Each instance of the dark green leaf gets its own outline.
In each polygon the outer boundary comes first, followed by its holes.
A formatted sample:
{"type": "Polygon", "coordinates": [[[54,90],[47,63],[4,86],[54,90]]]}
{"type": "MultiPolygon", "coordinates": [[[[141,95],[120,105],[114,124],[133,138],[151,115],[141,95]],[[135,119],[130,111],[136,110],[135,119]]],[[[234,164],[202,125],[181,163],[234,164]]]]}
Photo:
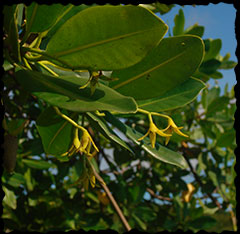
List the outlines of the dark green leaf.
{"type": "Polygon", "coordinates": [[[38,131],[41,137],[43,146],[46,153],[49,154],[56,155],[60,155],[66,152],[67,152],[71,145],[72,141],[72,131],[73,127],[70,123],[59,116],[52,107],[49,107],[43,112],[41,114],[38,118],[36,122],[38,131]]]}
{"type": "Polygon", "coordinates": [[[185,30],[184,34],[196,35],[197,36],[202,37],[204,33],[204,27],[202,26],[198,26],[198,24],[196,24],[190,27],[185,30]]]}
{"type": "Polygon", "coordinates": [[[195,229],[201,229],[201,230],[210,228],[216,225],[217,223],[215,219],[209,216],[203,216],[194,220],[189,223],[189,226],[195,229]]]}
{"type": "Polygon", "coordinates": [[[208,51],[207,49],[204,57],[204,62],[215,58],[219,53],[222,45],[222,43],[220,39],[216,39],[214,40],[209,40],[209,46],[208,51]]]}
{"type": "Polygon", "coordinates": [[[199,71],[208,75],[210,75],[216,72],[219,68],[221,64],[221,62],[215,59],[210,59],[212,60],[209,60],[205,62],[202,63],[199,69],[199,71]]]}
{"type": "Polygon", "coordinates": [[[96,122],[102,131],[103,134],[106,138],[111,140],[128,150],[129,152],[133,153],[133,152],[125,142],[115,134],[113,130],[108,126],[107,122],[103,118],[92,113],[88,112],[87,114],[92,120],[96,122]]]}
{"type": "Polygon", "coordinates": [[[87,111],[104,110],[116,111],[122,113],[135,112],[137,107],[135,102],[133,98],[127,97],[120,94],[110,88],[101,84],[98,85],[93,95],[91,95],[90,88],[80,89],[78,88],[85,84],[88,79],[81,78],[72,76],[56,77],[44,75],[38,72],[21,70],[16,73],[17,79],[25,89],[31,92],[36,96],[51,104],[52,105],[69,110],[79,112],[87,111]]]}

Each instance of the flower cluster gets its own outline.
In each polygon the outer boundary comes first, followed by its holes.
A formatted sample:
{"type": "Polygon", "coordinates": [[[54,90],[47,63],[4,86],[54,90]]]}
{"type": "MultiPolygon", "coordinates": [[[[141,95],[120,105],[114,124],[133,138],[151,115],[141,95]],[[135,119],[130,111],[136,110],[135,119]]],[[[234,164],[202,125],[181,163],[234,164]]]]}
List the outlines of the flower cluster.
{"type": "Polygon", "coordinates": [[[80,141],[79,139],[78,132],[78,128],[75,128],[74,130],[74,134],[73,141],[71,146],[67,152],[61,155],[62,156],[69,156],[69,157],[79,152],[81,154],[86,154],[86,155],[91,157],[95,155],[99,151],[97,147],[92,139],[90,135],[86,129],[82,129],[83,132],[80,141]],[[95,149],[96,150],[92,153],[90,153],[92,144],[95,149]]]}
{"type": "Polygon", "coordinates": [[[166,138],[165,145],[167,145],[171,137],[173,132],[177,133],[177,134],[185,137],[189,137],[188,136],[180,131],[183,127],[177,127],[177,126],[172,119],[172,118],[166,115],[161,114],[153,112],[149,112],[139,109],[140,112],[149,114],[148,115],[150,124],[149,123],[149,128],[146,134],[137,140],[142,141],[145,137],[149,135],[151,144],[153,148],[155,148],[156,138],[156,134],[166,138]],[[153,115],[157,115],[168,119],[168,126],[164,129],[161,130],[157,128],[157,126],[153,123],[152,116],[153,115]]]}

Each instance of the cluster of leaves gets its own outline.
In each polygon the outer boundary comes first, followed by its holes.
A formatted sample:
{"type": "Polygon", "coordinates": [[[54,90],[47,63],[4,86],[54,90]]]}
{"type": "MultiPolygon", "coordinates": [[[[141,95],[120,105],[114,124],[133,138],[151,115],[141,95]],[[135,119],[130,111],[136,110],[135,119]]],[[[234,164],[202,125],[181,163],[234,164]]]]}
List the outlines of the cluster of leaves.
{"type": "MultiPolygon", "coordinates": [[[[201,100],[195,100],[196,96],[205,86],[201,80],[206,81],[212,78],[222,78],[218,69],[228,69],[234,67],[235,63],[229,60],[229,55],[220,57],[221,40],[202,40],[204,27],[196,25],[184,31],[184,16],[181,10],[175,18],[173,37],[163,38],[168,27],[150,11],[142,7],[130,6],[87,6],[59,5],[45,6],[34,3],[29,6],[19,5],[6,6],[4,10],[4,70],[4,89],[2,93],[5,110],[4,127],[6,131],[4,147],[5,151],[5,169],[15,172],[10,174],[5,171],[2,177],[3,189],[5,193],[3,217],[5,230],[40,231],[82,229],[86,230],[113,229],[123,233],[123,227],[109,200],[100,186],[86,190],[79,181],[86,169],[86,158],[79,154],[72,157],[60,156],[68,150],[72,143],[73,125],[55,113],[52,106],[62,107],[62,112],[87,129],[100,151],[91,161],[97,171],[102,177],[122,209],[129,222],[130,226],[151,232],[164,230],[189,229],[196,231],[200,229],[213,230],[214,226],[223,230],[221,216],[227,222],[229,210],[234,218],[235,207],[234,166],[235,133],[233,126],[235,107],[233,91],[229,92],[227,88],[221,97],[219,87],[203,90],[201,100]],[[148,129],[148,121],[144,115],[135,113],[138,108],[157,112],[164,111],[172,116],[176,123],[186,126],[185,131],[190,137],[187,139],[173,134],[168,148],[163,146],[164,138],[153,149],[147,137],[143,142],[137,141],[148,129]],[[192,174],[195,179],[193,183],[196,193],[189,192],[183,177],[192,174]],[[93,77],[97,83],[90,82],[90,87],[78,89],[93,77]],[[101,116],[94,111],[104,111],[105,116],[101,116]],[[101,71],[98,76],[90,76],[96,71],[101,71]],[[183,196],[184,192],[188,195],[188,199],[183,196]],[[197,167],[191,166],[197,161],[197,167]],[[205,55],[201,65],[204,49],[205,55]]],[[[174,6],[153,4],[148,6],[155,12],[166,13],[174,6]]],[[[165,127],[166,123],[163,118],[153,117],[158,126],[165,127]]]]}

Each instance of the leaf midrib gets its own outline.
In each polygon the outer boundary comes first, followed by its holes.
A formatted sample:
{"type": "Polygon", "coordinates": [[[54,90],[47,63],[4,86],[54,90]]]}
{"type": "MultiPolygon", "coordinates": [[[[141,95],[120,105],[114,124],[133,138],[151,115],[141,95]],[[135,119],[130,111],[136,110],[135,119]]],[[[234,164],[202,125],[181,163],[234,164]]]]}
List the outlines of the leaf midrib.
{"type": "MultiPolygon", "coordinates": [[[[117,36],[115,37],[110,38],[96,42],[95,42],[88,44],[77,47],[63,51],[57,52],[52,54],[57,57],[59,57],[64,56],[69,54],[78,52],[82,50],[97,46],[108,43],[112,41],[115,41],[121,39],[125,39],[125,38],[133,36],[138,34],[147,32],[157,30],[159,30],[159,26],[158,28],[156,27],[157,28],[153,28],[139,31],[126,34],[117,36]]],[[[162,37],[158,39],[160,40],[162,37]]]]}
{"type": "Polygon", "coordinates": [[[113,89],[117,89],[130,83],[152,72],[169,63],[176,59],[182,55],[186,53],[186,51],[184,51],[179,54],[163,62],[164,63],[158,64],[158,65],[147,70],[142,73],[139,74],[129,79],[127,79],[127,80],[112,87],[113,89]]]}

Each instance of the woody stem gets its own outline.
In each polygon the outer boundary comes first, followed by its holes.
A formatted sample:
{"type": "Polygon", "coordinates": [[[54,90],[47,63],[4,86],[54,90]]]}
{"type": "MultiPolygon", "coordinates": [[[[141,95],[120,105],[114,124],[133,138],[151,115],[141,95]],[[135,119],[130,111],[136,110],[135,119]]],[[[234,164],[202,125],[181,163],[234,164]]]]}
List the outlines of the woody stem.
{"type": "Polygon", "coordinates": [[[96,171],[93,165],[90,162],[91,167],[96,178],[100,183],[102,187],[106,193],[108,197],[115,209],[118,215],[121,220],[127,231],[130,231],[131,229],[131,228],[121,210],[116,201],[112,195],[109,189],[102,178],[96,171]]]}

